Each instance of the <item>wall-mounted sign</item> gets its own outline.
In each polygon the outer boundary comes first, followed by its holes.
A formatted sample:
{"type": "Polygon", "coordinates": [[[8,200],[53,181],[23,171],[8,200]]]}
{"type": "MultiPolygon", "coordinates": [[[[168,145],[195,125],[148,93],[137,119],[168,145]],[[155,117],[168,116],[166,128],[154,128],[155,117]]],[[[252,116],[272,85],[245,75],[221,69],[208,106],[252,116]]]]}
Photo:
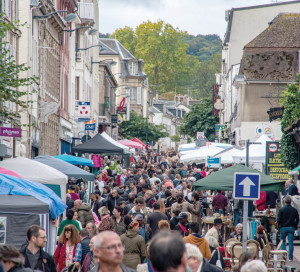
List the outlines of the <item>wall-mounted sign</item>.
{"type": "Polygon", "coordinates": [[[198,139],[203,138],[205,138],[204,132],[197,132],[196,138],[198,139]]]}
{"type": "Polygon", "coordinates": [[[270,141],[266,142],[266,174],[278,181],[284,181],[290,178],[288,174],[288,169],[286,169],[281,161],[280,157],[280,153],[281,149],[280,142],[273,142],[270,141]]]}
{"type": "Polygon", "coordinates": [[[225,125],[217,124],[215,126],[215,137],[218,138],[219,136],[220,130],[223,130],[227,127],[225,125]]]}
{"type": "Polygon", "coordinates": [[[126,100],[125,96],[121,101],[119,106],[119,110],[120,112],[123,108],[125,104],[126,100]]]}
{"type": "Polygon", "coordinates": [[[118,123],[119,125],[123,123],[124,121],[123,117],[119,114],[118,117],[118,123]]]}
{"type": "Polygon", "coordinates": [[[1,127],[0,132],[0,136],[13,137],[21,137],[22,131],[20,128],[13,128],[1,127]]]}
{"type": "Polygon", "coordinates": [[[116,114],[112,114],[111,117],[111,123],[115,124],[118,123],[118,115],[116,114]]]}
{"type": "Polygon", "coordinates": [[[283,117],[284,109],[283,107],[273,107],[275,108],[270,108],[267,112],[269,116],[269,120],[270,122],[275,120],[277,119],[281,119],[283,117]]]}
{"type": "Polygon", "coordinates": [[[80,117],[89,117],[90,115],[90,102],[80,102],[79,100],[78,105],[78,112],[80,117]]]}

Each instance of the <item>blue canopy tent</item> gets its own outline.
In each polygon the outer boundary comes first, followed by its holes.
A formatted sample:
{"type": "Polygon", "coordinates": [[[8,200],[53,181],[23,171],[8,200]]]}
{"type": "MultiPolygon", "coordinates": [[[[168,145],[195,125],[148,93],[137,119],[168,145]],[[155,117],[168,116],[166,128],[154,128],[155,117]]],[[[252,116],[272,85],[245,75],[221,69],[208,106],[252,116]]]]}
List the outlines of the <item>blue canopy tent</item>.
{"type": "Polygon", "coordinates": [[[80,168],[69,163],[56,158],[52,157],[48,155],[41,155],[36,157],[33,159],[56,169],[60,171],[69,177],[69,178],[73,177],[77,179],[83,178],[84,179],[90,181],[94,181],[95,177],[95,175],[88,172],[80,168]]]}
{"type": "Polygon", "coordinates": [[[64,161],[69,163],[73,165],[80,165],[93,167],[93,161],[88,159],[75,156],[64,154],[65,155],[61,155],[53,156],[56,158],[64,161]]]}
{"type": "Polygon", "coordinates": [[[0,195],[26,195],[33,196],[39,200],[49,205],[50,215],[54,219],[61,215],[67,207],[65,204],[51,189],[44,185],[24,179],[17,177],[9,175],[0,174],[0,195]]]}

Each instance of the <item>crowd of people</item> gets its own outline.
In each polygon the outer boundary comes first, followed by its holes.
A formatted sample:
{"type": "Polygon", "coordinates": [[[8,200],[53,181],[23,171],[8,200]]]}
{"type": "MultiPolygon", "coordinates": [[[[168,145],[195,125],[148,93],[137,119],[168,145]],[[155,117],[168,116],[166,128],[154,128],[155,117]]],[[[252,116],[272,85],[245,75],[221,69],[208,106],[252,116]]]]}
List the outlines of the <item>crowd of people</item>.
{"type": "MultiPolygon", "coordinates": [[[[232,271],[253,272],[265,272],[267,268],[254,254],[243,253],[238,264],[228,268],[229,263],[224,260],[224,234],[222,217],[231,213],[235,230],[228,236],[242,242],[242,203],[232,199],[231,192],[215,191],[196,191],[192,184],[212,173],[203,165],[184,165],[179,163],[175,152],[169,153],[159,153],[149,152],[144,156],[138,157],[131,161],[130,167],[125,169],[107,157],[102,160],[102,168],[98,171],[93,192],[88,196],[81,180],[70,180],[68,186],[66,218],[60,222],[56,249],[52,257],[43,250],[47,239],[45,230],[39,226],[31,226],[27,233],[27,242],[19,251],[12,246],[6,245],[0,246],[0,260],[3,264],[2,268],[6,272],[28,271],[26,269],[38,270],[46,272],[66,272],[81,271],[85,272],[126,271],[213,271],[222,271],[227,268],[232,271]],[[205,230],[202,218],[211,211],[217,215],[212,228],[205,230]]],[[[280,209],[277,220],[284,249],[286,236],[291,241],[291,233],[298,227],[299,215],[296,208],[291,207],[291,199],[288,195],[298,194],[297,187],[290,181],[286,181],[285,206],[280,209]]],[[[261,210],[277,206],[278,195],[274,192],[262,192],[259,200],[251,204],[253,209],[261,210]]],[[[269,226],[259,225],[255,238],[260,244],[263,232],[269,226]]],[[[289,243],[289,258],[293,259],[293,243],[289,243]]]]}

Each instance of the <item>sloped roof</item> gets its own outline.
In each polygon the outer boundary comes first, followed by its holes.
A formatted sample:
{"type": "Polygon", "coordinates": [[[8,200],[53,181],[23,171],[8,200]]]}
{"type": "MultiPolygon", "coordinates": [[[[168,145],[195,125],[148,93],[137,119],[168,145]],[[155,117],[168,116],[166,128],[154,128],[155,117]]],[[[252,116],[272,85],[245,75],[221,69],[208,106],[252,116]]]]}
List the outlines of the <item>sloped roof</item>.
{"type": "Polygon", "coordinates": [[[300,14],[281,13],[272,21],[270,26],[245,46],[240,69],[240,74],[244,74],[247,80],[271,80],[294,81],[298,72],[298,51],[300,48],[300,14]]]}
{"type": "Polygon", "coordinates": [[[300,48],[300,13],[280,13],[271,23],[271,25],[264,31],[256,37],[244,47],[247,48],[300,48]]]}
{"type": "Polygon", "coordinates": [[[101,38],[100,37],[99,42],[104,45],[103,49],[101,50],[100,55],[121,55],[119,56],[123,59],[135,59],[135,57],[120,43],[117,39],[101,38]]]}

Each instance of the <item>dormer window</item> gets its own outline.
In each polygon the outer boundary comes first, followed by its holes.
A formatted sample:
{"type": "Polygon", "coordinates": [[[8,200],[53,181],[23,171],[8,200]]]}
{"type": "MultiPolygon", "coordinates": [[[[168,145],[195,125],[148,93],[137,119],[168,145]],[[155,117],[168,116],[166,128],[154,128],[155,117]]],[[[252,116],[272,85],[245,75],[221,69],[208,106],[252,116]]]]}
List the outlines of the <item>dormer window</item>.
{"type": "Polygon", "coordinates": [[[130,65],[130,73],[131,75],[135,75],[135,62],[131,62],[130,65]]]}

